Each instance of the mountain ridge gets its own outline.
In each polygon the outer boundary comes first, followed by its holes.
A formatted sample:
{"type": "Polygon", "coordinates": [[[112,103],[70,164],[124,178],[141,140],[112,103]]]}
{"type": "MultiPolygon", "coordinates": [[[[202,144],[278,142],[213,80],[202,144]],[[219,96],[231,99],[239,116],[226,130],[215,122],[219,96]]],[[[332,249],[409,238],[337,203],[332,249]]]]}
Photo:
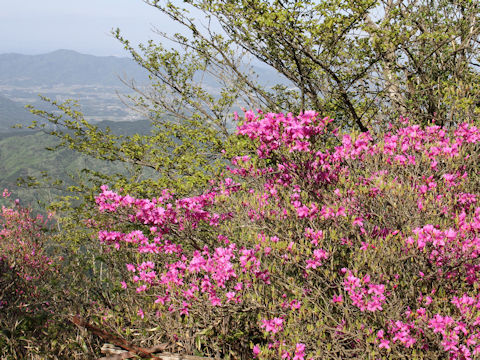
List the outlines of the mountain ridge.
{"type": "Polygon", "coordinates": [[[98,56],[83,54],[72,50],[60,49],[46,54],[30,55],[12,53],[0,54],[0,85],[33,86],[31,85],[51,86],[60,84],[67,85],[89,85],[120,86],[119,76],[147,81],[146,71],[128,57],[98,56]]]}

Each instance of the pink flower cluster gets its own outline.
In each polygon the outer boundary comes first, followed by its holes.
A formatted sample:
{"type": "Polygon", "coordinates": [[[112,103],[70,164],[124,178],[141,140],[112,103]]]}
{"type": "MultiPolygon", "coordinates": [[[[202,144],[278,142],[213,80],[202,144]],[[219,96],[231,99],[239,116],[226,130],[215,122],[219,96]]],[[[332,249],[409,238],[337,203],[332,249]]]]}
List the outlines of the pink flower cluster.
{"type": "Polygon", "coordinates": [[[360,279],[353,275],[352,272],[345,269],[346,275],[343,285],[343,289],[348,293],[353,305],[357,307],[362,311],[367,311],[374,312],[383,310],[382,306],[385,302],[386,298],[384,294],[385,290],[385,285],[371,283],[371,277],[367,274],[360,279]]]}
{"type": "Polygon", "coordinates": [[[262,320],[261,328],[265,329],[266,332],[274,334],[278,332],[283,330],[283,326],[284,320],[283,318],[274,318],[270,320],[266,319],[262,320]]]}
{"type": "Polygon", "coordinates": [[[261,117],[252,111],[245,112],[245,122],[238,127],[238,134],[247,136],[251,139],[259,139],[260,145],[257,150],[257,155],[261,158],[269,157],[272,153],[282,147],[286,147],[291,152],[297,151],[306,152],[310,152],[310,139],[322,134],[325,132],[325,126],[333,120],[327,118],[319,119],[317,114],[313,111],[308,111],[298,116],[294,116],[290,113],[286,115],[273,113],[268,113],[261,117]]]}
{"type": "MultiPolygon", "coordinates": [[[[162,289],[157,295],[156,303],[169,304],[169,311],[179,311],[186,315],[192,301],[198,300],[202,295],[207,296],[211,305],[216,306],[232,302],[240,304],[242,291],[248,284],[236,281],[238,272],[253,274],[255,278],[268,283],[269,273],[261,267],[261,262],[257,255],[258,249],[237,248],[236,244],[221,246],[230,243],[225,236],[219,235],[212,241],[218,246],[211,248],[194,240],[189,244],[195,249],[188,258],[182,245],[170,241],[173,234],[191,231],[202,226],[218,227],[220,223],[231,217],[229,213],[218,214],[209,210],[222,190],[214,191],[195,197],[173,200],[173,194],[166,191],[158,199],[135,199],[129,196],[121,196],[104,186],[96,201],[101,211],[118,212],[123,209],[130,210],[128,220],[149,226],[149,235],[137,229],[127,233],[103,230],[99,231],[99,238],[102,244],[113,245],[117,250],[134,246],[140,254],[154,254],[164,261],[155,262],[149,261],[139,265],[127,264],[127,270],[133,273],[132,278],[138,292],[144,292],[153,287],[162,289]],[[158,264],[163,263],[163,270],[158,264]]],[[[226,180],[227,186],[232,185],[231,181],[226,180]]]]}

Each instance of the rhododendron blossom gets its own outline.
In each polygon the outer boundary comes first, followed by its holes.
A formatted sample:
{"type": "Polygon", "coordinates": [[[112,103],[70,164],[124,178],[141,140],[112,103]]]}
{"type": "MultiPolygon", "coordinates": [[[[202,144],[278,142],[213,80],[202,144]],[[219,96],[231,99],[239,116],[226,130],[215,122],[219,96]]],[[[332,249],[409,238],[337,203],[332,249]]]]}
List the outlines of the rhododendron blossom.
{"type": "MultiPolygon", "coordinates": [[[[209,188],[199,195],[180,199],[166,190],[155,199],[138,199],[103,187],[96,199],[100,211],[118,217],[118,228],[100,229],[99,239],[102,246],[137,253],[139,264],[127,263],[126,269],[139,294],[153,295],[154,310],[191,316],[211,307],[213,313],[239,322],[236,327],[250,329],[252,357],[263,359],[323,359],[334,353],[339,358],[359,358],[371,352],[390,358],[410,358],[414,352],[428,358],[473,359],[480,351],[480,298],[478,293],[480,266],[480,209],[477,205],[480,187],[478,168],[480,130],[471,123],[462,123],[449,130],[436,125],[421,127],[403,118],[384,133],[342,133],[333,120],[309,110],[299,115],[247,111],[237,130],[237,137],[250,141],[244,152],[235,156],[220,178],[210,182],[209,188]]],[[[141,316],[148,316],[145,306],[141,316]]]]}

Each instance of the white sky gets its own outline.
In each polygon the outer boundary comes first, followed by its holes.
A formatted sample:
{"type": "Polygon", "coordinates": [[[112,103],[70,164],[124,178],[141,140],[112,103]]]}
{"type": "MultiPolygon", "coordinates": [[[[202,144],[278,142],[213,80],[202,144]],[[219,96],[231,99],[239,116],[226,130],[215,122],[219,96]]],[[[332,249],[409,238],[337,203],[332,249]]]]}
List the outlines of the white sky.
{"type": "Polygon", "coordinates": [[[154,26],[165,32],[180,32],[181,28],[173,23],[157,9],[147,5],[141,0],[0,0],[0,53],[8,53],[13,52],[27,54],[39,54],[61,49],[69,49],[88,54],[103,55],[128,56],[119,43],[110,34],[111,29],[119,27],[124,36],[135,44],[159,37],[150,31],[154,26]]]}

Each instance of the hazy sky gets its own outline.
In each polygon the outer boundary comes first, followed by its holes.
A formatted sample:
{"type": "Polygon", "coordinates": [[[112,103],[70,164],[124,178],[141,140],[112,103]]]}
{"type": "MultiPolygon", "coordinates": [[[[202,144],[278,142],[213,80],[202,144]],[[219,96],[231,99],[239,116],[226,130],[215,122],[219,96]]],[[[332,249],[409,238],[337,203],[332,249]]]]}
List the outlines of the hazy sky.
{"type": "Polygon", "coordinates": [[[145,4],[142,0],[0,0],[0,53],[14,52],[28,54],[36,54],[48,52],[60,49],[69,49],[89,54],[100,55],[128,56],[119,43],[110,34],[110,29],[119,27],[124,35],[134,44],[153,38],[159,38],[150,30],[155,26],[163,31],[172,32],[180,32],[180,28],[175,26],[169,19],[154,8],[145,4]]]}

